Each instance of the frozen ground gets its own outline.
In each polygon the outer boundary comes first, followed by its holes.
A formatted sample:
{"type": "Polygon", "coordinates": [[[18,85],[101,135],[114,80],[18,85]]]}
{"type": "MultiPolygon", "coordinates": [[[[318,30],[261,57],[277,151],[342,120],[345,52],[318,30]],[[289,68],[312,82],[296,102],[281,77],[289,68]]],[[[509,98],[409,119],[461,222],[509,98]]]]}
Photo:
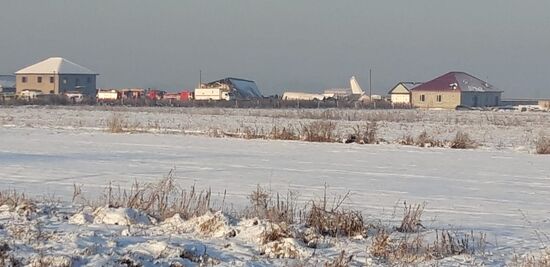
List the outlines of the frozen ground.
{"type": "Polygon", "coordinates": [[[303,124],[307,124],[314,120],[332,120],[336,125],[336,134],[341,137],[354,132],[353,128],[374,120],[378,121],[378,136],[392,144],[405,136],[415,137],[423,131],[439,140],[449,140],[459,130],[469,133],[473,139],[487,148],[532,152],[534,140],[540,132],[550,128],[550,112],[540,113],[460,111],[382,110],[369,110],[305,109],[266,109],[173,108],[123,107],[106,107],[20,106],[18,107],[0,107],[0,125],[18,127],[50,128],[63,129],[102,130],[107,127],[107,121],[114,115],[123,119],[127,126],[135,130],[157,133],[206,133],[214,129],[226,132],[241,132],[247,128],[256,133],[269,133],[274,126],[291,128],[299,131],[303,124]]]}
{"type": "MultiPolygon", "coordinates": [[[[132,181],[154,182],[175,167],[177,181],[184,186],[195,184],[201,189],[211,188],[216,197],[227,191],[227,199],[237,206],[247,203],[246,197],[259,183],[277,192],[296,191],[301,202],[321,197],[325,183],[329,185],[329,191],[335,195],[351,191],[351,197],[345,205],[362,211],[366,218],[394,225],[400,216],[402,200],[414,203],[428,202],[423,224],[430,229],[453,229],[488,233],[488,256],[474,260],[478,263],[500,266],[515,254],[537,251],[549,242],[543,235],[550,232],[550,211],[547,200],[550,196],[550,157],[530,153],[530,136],[548,125],[548,114],[447,113],[406,111],[400,115],[410,118],[401,122],[388,121],[382,133],[398,135],[401,123],[406,129],[425,127],[464,127],[477,137],[479,129],[489,136],[501,136],[506,144],[524,145],[523,151],[503,149],[491,140],[484,149],[468,150],[435,149],[390,145],[323,144],[288,141],[249,140],[169,134],[112,134],[104,132],[102,122],[113,112],[76,109],[13,108],[0,110],[3,125],[0,129],[0,189],[15,189],[33,196],[60,197],[68,203],[71,199],[74,184],[82,185],[87,196],[97,196],[108,182],[129,186],[132,181]],[[488,124],[486,116],[518,122],[507,125],[488,124]],[[457,125],[453,120],[465,122],[457,125]]],[[[181,250],[191,250],[199,256],[206,247],[221,264],[232,265],[276,264],[287,265],[288,261],[269,260],[258,254],[253,233],[239,235],[234,240],[221,237],[201,237],[191,230],[180,233],[166,230],[161,224],[142,229],[138,227],[106,226],[96,220],[81,226],[71,224],[68,219],[76,212],[65,204],[54,215],[40,218],[46,230],[57,230],[59,240],[43,245],[46,252],[57,251],[62,255],[83,254],[78,264],[109,264],[107,252],[122,255],[135,250],[146,259],[155,259],[161,252],[181,254],[181,250]]],[[[157,118],[164,125],[168,119],[159,117],[166,113],[176,123],[183,117],[190,118],[185,130],[198,131],[214,126],[235,127],[220,115],[208,115],[209,110],[198,110],[196,115],[188,110],[180,114],[171,109],[164,113],[148,110],[143,113],[132,110],[123,112],[129,119],[138,118],[146,122],[157,118]]],[[[318,253],[320,260],[333,257],[343,248],[357,255],[353,264],[366,263],[365,242],[342,239],[334,246],[318,253]]],[[[28,222],[15,212],[0,211],[0,237],[5,238],[10,229],[10,222],[29,228],[36,227],[35,221],[28,222]]],[[[290,112],[277,118],[263,114],[252,116],[232,115],[236,119],[266,123],[279,119],[294,122],[301,116],[290,112]]],[[[448,265],[474,264],[467,259],[456,258],[449,261],[448,265]]],[[[233,225],[245,233],[242,227],[243,221],[233,225]]],[[[305,250],[305,254],[311,255],[312,251],[305,250]]]]}

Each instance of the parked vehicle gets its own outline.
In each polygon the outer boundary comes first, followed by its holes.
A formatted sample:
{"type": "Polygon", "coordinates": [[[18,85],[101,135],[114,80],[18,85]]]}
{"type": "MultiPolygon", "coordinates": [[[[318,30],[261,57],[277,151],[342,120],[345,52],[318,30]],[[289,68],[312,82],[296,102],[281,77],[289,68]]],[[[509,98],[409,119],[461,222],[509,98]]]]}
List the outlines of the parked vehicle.
{"type": "Polygon", "coordinates": [[[79,103],[83,101],[84,97],[84,96],[81,92],[75,91],[69,91],[64,94],[71,102],[75,103],[79,103]]]}
{"type": "Polygon", "coordinates": [[[121,94],[116,90],[112,89],[99,89],[97,93],[96,97],[98,101],[113,101],[121,98],[121,94]]]}
{"type": "Polygon", "coordinates": [[[28,90],[23,90],[19,95],[20,98],[27,99],[34,99],[38,97],[43,96],[44,94],[41,90],[27,89],[28,90]]]}
{"type": "Polygon", "coordinates": [[[230,95],[228,91],[223,89],[224,88],[196,88],[194,93],[195,100],[229,100],[231,99],[230,95]]]}

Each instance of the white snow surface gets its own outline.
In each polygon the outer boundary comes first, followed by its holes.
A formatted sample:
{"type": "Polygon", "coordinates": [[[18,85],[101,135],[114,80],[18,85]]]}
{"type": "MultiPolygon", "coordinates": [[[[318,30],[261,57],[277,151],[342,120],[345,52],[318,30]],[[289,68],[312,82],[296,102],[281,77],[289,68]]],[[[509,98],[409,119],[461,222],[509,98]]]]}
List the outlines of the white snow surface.
{"type": "MultiPolygon", "coordinates": [[[[252,140],[171,134],[166,131],[127,134],[106,133],[102,124],[112,112],[80,109],[0,108],[3,125],[0,129],[0,190],[14,189],[32,196],[61,197],[65,202],[53,212],[48,209],[32,220],[8,207],[0,207],[0,237],[5,238],[12,226],[33,232],[38,225],[56,233],[53,239],[39,246],[51,253],[52,261],[92,266],[113,264],[113,255],[141,260],[146,266],[163,265],[176,261],[186,264],[195,264],[188,258],[208,257],[211,263],[226,265],[288,265],[293,262],[286,259],[270,259],[270,246],[258,244],[257,236],[262,227],[246,221],[234,222],[219,214],[213,213],[186,221],[176,216],[163,222],[157,222],[136,210],[106,208],[98,210],[78,210],[69,205],[74,184],[81,185],[86,196],[98,196],[109,182],[128,188],[134,180],[153,183],[175,168],[176,181],[186,188],[194,184],[201,189],[211,188],[218,205],[225,190],[227,200],[237,207],[247,205],[247,195],[259,184],[284,194],[289,190],[298,193],[301,202],[322,198],[325,184],[332,195],[351,193],[345,207],[361,210],[367,220],[396,225],[400,219],[403,200],[409,203],[427,202],[423,225],[430,229],[449,229],[487,233],[488,255],[474,260],[478,263],[500,266],[516,253],[522,254],[539,250],[548,243],[543,234],[550,233],[550,210],[547,205],[550,194],[550,157],[531,153],[531,140],[540,128],[548,126],[548,115],[463,113],[427,112],[428,120],[401,123],[408,129],[420,130],[420,123],[441,129],[445,123],[437,120],[452,115],[447,121],[448,127],[461,127],[450,122],[454,119],[473,122],[466,125],[473,136],[486,135],[485,147],[472,150],[457,150],[437,148],[421,148],[389,144],[373,145],[310,143],[295,141],[252,140]],[[201,234],[195,225],[214,216],[219,216],[217,231],[207,235],[201,234]],[[488,116],[520,122],[503,125],[478,123],[488,116]],[[504,150],[497,144],[501,141],[511,146],[504,150]],[[233,239],[227,236],[233,229],[238,233],[233,239]],[[266,255],[259,256],[259,249],[266,255]],[[516,149],[521,143],[524,149],[516,149]],[[185,252],[188,257],[179,257],[185,252]]],[[[142,122],[155,117],[161,123],[188,123],[187,131],[201,132],[219,122],[229,122],[220,115],[209,115],[207,111],[173,113],[175,109],[169,109],[165,119],[160,112],[148,110],[138,116],[132,111],[120,111],[131,119],[136,115],[142,122]],[[177,121],[186,115],[189,121],[177,121]]],[[[344,249],[356,254],[353,266],[372,262],[365,254],[366,241],[343,240],[333,241],[330,247],[317,251],[315,260],[331,259],[344,249]]],[[[278,119],[267,116],[244,116],[233,110],[234,118],[241,119],[226,128],[253,120],[263,125],[278,119]]],[[[313,250],[285,239],[278,247],[310,256],[313,250]]],[[[399,122],[387,122],[381,131],[385,136],[399,135],[399,122]]],[[[18,243],[22,256],[35,257],[29,250],[35,239],[29,237],[27,242],[18,243]]],[[[454,257],[441,262],[444,265],[472,264],[467,257],[454,257]]],[[[286,121],[296,120],[287,114],[286,121]]]]}

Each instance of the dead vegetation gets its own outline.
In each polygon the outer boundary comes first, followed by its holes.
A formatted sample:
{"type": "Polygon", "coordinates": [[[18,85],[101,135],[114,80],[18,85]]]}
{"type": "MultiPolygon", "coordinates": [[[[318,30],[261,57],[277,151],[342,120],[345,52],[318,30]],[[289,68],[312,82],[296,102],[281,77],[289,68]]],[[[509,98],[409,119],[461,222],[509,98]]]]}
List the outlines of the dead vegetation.
{"type": "Polygon", "coordinates": [[[1,244],[0,242],[0,266],[23,266],[23,263],[10,253],[11,249],[9,245],[6,243],[2,242],[1,244]]]}
{"type": "MultiPolygon", "coordinates": [[[[267,258],[290,258],[303,259],[305,247],[316,249],[327,238],[350,237],[367,240],[367,252],[381,262],[393,265],[412,265],[422,262],[441,259],[454,255],[484,253],[486,236],[482,232],[478,235],[471,232],[466,234],[444,230],[428,231],[422,224],[421,218],[427,203],[415,204],[403,203],[403,219],[398,227],[373,226],[365,222],[361,211],[344,208],[344,204],[349,198],[349,193],[329,200],[326,185],[322,199],[310,202],[301,209],[297,208],[295,195],[289,193],[284,199],[259,185],[249,196],[250,206],[244,214],[248,217],[252,217],[268,221],[267,227],[259,236],[259,251],[267,258]],[[377,231],[369,240],[368,229],[377,231]]],[[[174,172],[172,171],[158,183],[141,185],[136,181],[129,190],[122,190],[111,185],[107,186],[101,199],[94,203],[85,200],[82,195],[82,189],[76,185],[73,199],[86,205],[133,208],[144,212],[161,220],[169,218],[176,214],[185,219],[196,218],[205,214],[211,214],[211,190],[197,192],[193,186],[190,191],[183,190],[175,184],[174,172]]],[[[24,227],[7,227],[6,232],[19,240],[25,240],[30,244],[50,238],[50,233],[43,231],[39,225],[30,224],[24,227]]],[[[211,233],[228,224],[225,215],[220,211],[200,223],[197,231],[201,233],[211,233]]],[[[343,251],[336,258],[324,263],[318,263],[326,266],[349,266],[354,256],[343,251]]],[[[10,247],[0,244],[0,264],[17,260],[10,255],[10,247]]],[[[23,197],[14,192],[8,195],[0,195],[0,201],[22,202],[23,197]]],[[[189,254],[185,257],[201,263],[199,256],[189,254]]],[[[235,237],[240,232],[234,231],[229,235],[224,235],[225,239],[235,237]]],[[[528,258],[525,262],[535,262],[535,258],[528,258]]],[[[127,263],[140,263],[135,260],[128,260],[127,263]]]]}
{"type": "Polygon", "coordinates": [[[280,223],[278,224],[274,223],[270,223],[268,229],[261,234],[260,239],[260,243],[264,245],[271,242],[283,240],[281,239],[286,238],[292,237],[292,234],[287,224],[285,223],[280,223]]]}
{"type": "Polygon", "coordinates": [[[450,142],[450,148],[457,149],[469,149],[476,148],[479,146],[478,145],[474,140],[470,138],[469,134],[466,133],[461,131],[458,131],[455,136],[450,142]]]}
{"type": "Polygon", "coordinates": [[[307,124],[303,124],[300,138],[304,141],[313,142],[336,142],[337,140],[335,135],[336,123],[329,121],[314,121],[307,124]]]}
{"type": "Polygon", "coordinates": [[[342,250],[340,254],[335,258],[331,261],[325,262],[323,266],[326,267],[345,267],[349,266],[353,258],[353,255],[348,255],[345,250],[342,250]]]}
{"type": "Polygon", "coordinates": [[[343,209],[342,205],[349,198],[349,192],[342,197],[338,197],[334,199],[332,207],[328,208],[327,192],[326,185],[322,201],[311,201],[311,207],[305,211],[305,226],[313,229],[318,233],[322,235],[326,235],[335,237],[340,236],[354,237],[355,236],[366,236],[366,228],[361,211],[343,209]]]}
{"type": "Polygon", "coordinates": [[[299,136],[297,135],[293,129],[293,127],[289,125],[288,127],[281,127],[273,126],[271,133],[269,135],[269,139],[280,140],[299,140],[299,136]]]}
{"type": "Polygon", "coordinates": [[[273,194],[259,185],[257,185],[256,189],[248,196],[251,206],[245,211],[246,217],[251,218],[265,219],[274,223],[279,223],[294,224],[298,209],[297,207],[296,194],[290,191],[287,194],[284,198],[281,198],[279,193],[275,193],[275,199],[273,199],[273,194]]]}
{"type": "Polygon", "coordinates": [[[19,193],[15,190],[8,190],[6,191],[0,191],[0,207],[6,207],[10,211],[15,211],[20,214],[29,217],[32,213],[36,212],[37,208],[36,204],[34,200],[28,197],[23,193],[19,193]]]}
{"type": "Polygon", "coordinates": [[[486,235],[482,233],[476,235],[472,232],[464,234],[453,232],[447,230],[435,231],[435,237],[432,239],[427,238],[427,235],[422,233],[398,235],[389,233],[382,228],[373,239],[370,249],[370,253],[382,262],[392,265],[404,265],[415,264],[432,260],[437,260],[456,255],[463,255],[461,254],[473,255],[477,253],[482,254],[485,252],[486,240],[486,235]]]}
{"type": "MultiPolygon", "coordinates": [[[[127,121],[122,115],[121,113],[112,113],[110,117],[107,119],[106,124],[107,128],[107,132],[114,133],[131,133],[144,132],[139,122],[136,122],[132,124],[127,121]]],[[[156,129],[156,128],[160,129],[160,125],[159,127],[158,124],[150,124],[150,129],[156,129]]]]}
{"type": "Polygon", "coordinates": [[[165,219],[177,214],[186,219],[196,216],[201,216],[210,210],[211,194],[210,190],[197,191],[194,185],[188,190],[181,188],[175,184],[174,173],[172,169],[167,176],[157,183],[152,183],[143,185],[138,182],[134,182],[129,190],[121,189],[120,186],[115,188],[111,183],[106,187],[102,196],[95,202],[86,200],[83,196],[80,195],[81,191],[80,187],[74,185],[75,191],[73,194],[73,198],[82,204],[94,207],[131,208],[145,212],[149,215],[159,219],[165,219]]]}
{"type": "Polygon", "coordinates": [[[379,143],[379,139],[377,134],[378,130],[378,125],[376,121],[367,122],[363,125],[357,125],[353,128],[354,132],[343,142],[347,143],[370,144],[375,144],[379,143]]]}
{"type": "Polygon", "coordinates": [[[430,135],[425,131],[425,130],[419,134],[416,139],[414,143],[416,146],[421,147],[444,147],[444,142],[436,139],[430,135]]]}
{"type": "Polygon", "coordinates": [[[411,204],[407,205],[404,201],[404,214],[400,225],[396,230],[403,233],[418,233],[421,229],[425,229],[421,222],[421,218],[425,208],[426,203],[418,204],[411,204]]]}
{"type": "Polygon", "coordinates": [[[124,127],[126,123],[121,114],[117,113],[113,113],[110,118],[106,121],[107,127],[108,132],[113,133],[120,133],[124,132],[124,127]]]}
{"type": "Polygon", "coordinates": [[[550,249],[544,249],[543,251],[537,254],[530,254],[522,256],[517,255],[514,255],[511,261],[508,265],[510,267],[549,267],[550,265],[550,249]]]}
{"type": "Polygon", "coordinates": [[[6,191],[0,191],[0,206],[4,206],[5,205],[11,209],[25,205],[30,205],[33,201],[29,198],[23,193],[19,193],[15,190],[8,190],[6,191]]]}
{"type": "Polygon", "coordinates": [[[541,132],[539,135],[539,136],[535,142],[536,153],[539,154],[550,154],[550,136],[546,135],[545,134],[541,132]]]}

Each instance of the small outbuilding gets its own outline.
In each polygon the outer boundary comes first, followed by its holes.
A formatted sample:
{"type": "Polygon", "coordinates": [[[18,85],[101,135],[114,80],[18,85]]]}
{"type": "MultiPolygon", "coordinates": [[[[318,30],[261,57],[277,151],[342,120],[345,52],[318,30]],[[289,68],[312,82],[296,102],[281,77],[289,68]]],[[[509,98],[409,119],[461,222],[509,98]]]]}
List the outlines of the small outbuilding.
{"type": "Polygon", "coordinates": [[[411,102],[411,89],[416,86],[420,84],[421,83],[407,82],[400,82],[391,89],[388,93],[390,96],[390,100],[392,104],[410,104],[411,102]]]}
{"type": "Polygon", "coordinates": [[[16,72],[16,88],[18,94],[26,90],[31,90],[40,91],[45,94],[61,94],[74,91],[82,93],[86,95],[94,95],[96,91],[96,81],[97,73],[89,69],[79,65],[61,57],[52,57],[35,64],[24,68],[16,72]]]}
{"type": "Polygon", "coordinates": [[[450,72],[432,80],[417,86],[411,89],[411,102],[413,106],[421,108],[433,108],[454,109],[458,106],[477,107],[483,107],[500,106],[502,91],[482,80],[464,72],[450,72]]]}

